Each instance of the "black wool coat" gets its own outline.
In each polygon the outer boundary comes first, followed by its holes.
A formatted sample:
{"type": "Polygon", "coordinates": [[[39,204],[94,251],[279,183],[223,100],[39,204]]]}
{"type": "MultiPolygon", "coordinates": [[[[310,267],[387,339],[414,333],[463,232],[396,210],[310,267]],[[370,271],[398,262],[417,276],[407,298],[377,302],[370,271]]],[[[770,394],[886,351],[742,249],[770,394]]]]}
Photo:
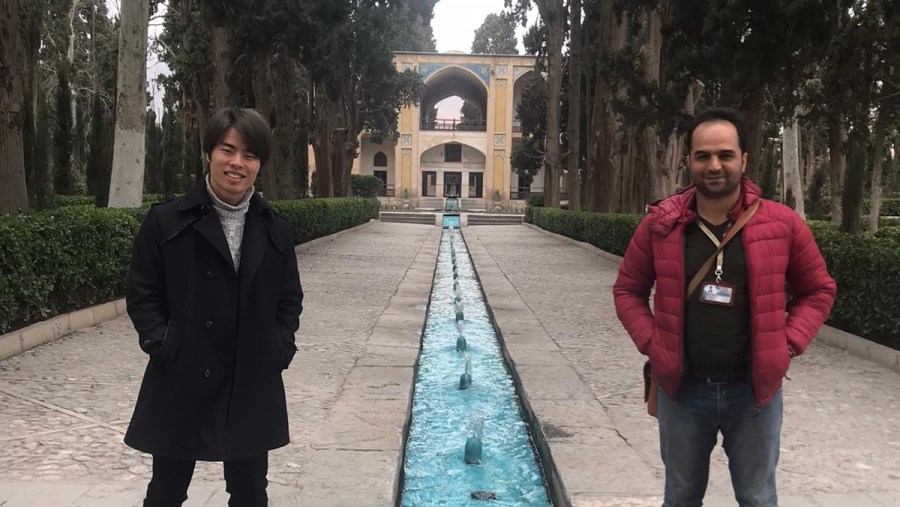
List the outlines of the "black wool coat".
{"type": "Polygon", "coordinates": [[[127,289],[127,311],[138,333],[141,349],[150,354],[134,413],[124,442],[135,449],[170,459],[217,461],[243,459],[286,445],[289,439],[285,393],[281,374],[295,354],[294,334],[298,327],[303,297],[291,233],[287,221],[277,215],[261,197],[253,194],[246,217],[239,270],[236,274],[226,238],[204,183],[180,198],[152,207],[135,239],[127,289]]]}

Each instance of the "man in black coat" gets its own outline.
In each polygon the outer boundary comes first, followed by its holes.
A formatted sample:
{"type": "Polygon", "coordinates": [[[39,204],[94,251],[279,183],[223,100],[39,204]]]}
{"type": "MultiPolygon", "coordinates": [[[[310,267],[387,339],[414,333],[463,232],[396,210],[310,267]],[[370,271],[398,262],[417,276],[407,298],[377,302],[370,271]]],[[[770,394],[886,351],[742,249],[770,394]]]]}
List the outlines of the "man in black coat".
{"type": "Polygon", "coordinates": [[[182,197],[153,207],[136,235],[128,282],[127,310],[138,333],[140,346],[150,357],[125,442],[133,448],[153,455],[153,474],[143,506],[180,506],[186,499],[196,460],[223,461],[230,506],[265,506],[268,451],[288,444],[289,438],[285,393],[281,374],[296,353],[294,333],[298,328],[303,299],[290,227],[254,190],[254,181],[271,153],[270,127],[259,113],[251,109],[223,108],[210,119],[202,140],[209,167],[206,180],[182,197]]]}

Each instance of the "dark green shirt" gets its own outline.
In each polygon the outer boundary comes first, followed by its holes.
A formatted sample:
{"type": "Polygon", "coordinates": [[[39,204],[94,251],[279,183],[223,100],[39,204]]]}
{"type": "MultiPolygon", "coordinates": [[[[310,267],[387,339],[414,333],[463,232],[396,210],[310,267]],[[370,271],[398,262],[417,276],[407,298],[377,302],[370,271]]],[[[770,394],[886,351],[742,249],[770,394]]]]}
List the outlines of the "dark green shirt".
{"type": "MultiPolygon", "coordinates": [[[[734,288],[734,306],[726,306],[699,302],[704,283],[715,283],[715,262],[701,284],[686,301],[684,327],[686,360],[685,371],[688,376],[716,381],[733,382],[744,380],[748,372],[750,333],[747,265],[740,232],[725,246],[722,282],[734,288]]],[[[685,228],[685,281],[686,287],[704,262],[716,251],[716,246],[695,222],[685,228]]],[[[720,241],[732,225],[731,221],[718,225],[703,222],[720,241]]]]}

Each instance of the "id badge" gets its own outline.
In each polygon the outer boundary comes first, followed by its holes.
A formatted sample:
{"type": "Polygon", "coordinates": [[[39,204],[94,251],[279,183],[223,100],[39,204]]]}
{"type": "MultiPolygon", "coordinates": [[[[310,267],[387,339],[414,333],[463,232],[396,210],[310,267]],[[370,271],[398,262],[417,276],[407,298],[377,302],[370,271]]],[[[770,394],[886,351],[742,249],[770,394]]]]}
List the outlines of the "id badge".
{"type": "Polygon", "coordinates": [[[700,292],[700,302],[728,306],[733,306],[734,302],[734,287],[724,283],[706,283],[702,285],[702,289],[700,292]]]}

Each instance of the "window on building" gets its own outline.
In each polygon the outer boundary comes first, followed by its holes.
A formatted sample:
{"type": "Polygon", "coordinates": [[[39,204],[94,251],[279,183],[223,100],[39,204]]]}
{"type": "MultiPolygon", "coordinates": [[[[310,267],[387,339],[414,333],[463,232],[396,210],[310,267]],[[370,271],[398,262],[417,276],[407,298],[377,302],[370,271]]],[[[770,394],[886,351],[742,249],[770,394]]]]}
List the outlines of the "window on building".
{"type": "Polygon", "coordinates": [[[374,155],[374,159],[373,163],[375,167],[387,167],[387,158],[386,154],[382,152],[379,152],[374,155]]]}
{"type": "Polygon", "coordinates": [[[458,144],[447,144],[444,148],[444,156],[445,162],[461,162],[462,145],[458,144]]]}

